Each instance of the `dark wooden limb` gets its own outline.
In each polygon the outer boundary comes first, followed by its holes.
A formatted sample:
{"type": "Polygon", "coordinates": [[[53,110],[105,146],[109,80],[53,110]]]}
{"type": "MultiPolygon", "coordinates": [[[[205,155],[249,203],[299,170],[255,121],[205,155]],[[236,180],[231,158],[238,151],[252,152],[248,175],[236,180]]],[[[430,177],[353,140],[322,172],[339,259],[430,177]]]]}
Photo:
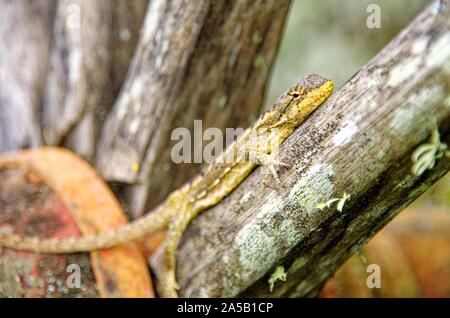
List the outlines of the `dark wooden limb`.
{"type": "MultiPolygon", "coordinates": [[[[282,185],[262,186],[264,178],[263,169],[259,168],[227,198],[195,219],[189,227],[178,251],[178,277],[181,295],[189,297],[270,296],[291,296],[300,297],[317,295],[324,283],[347,258],[364,244],[378,231],[450,169],[450,158],[439,158],[435,167],[419,176],[411,174],[411,155],[420,144],[429,142],[430,134],[437,122],[443,143],[450,143],[450,1],[433,2],[397,37],[338,91],[296,131],[283,145],[278,159],[291,164],[292,168],[280,171],[282,185]],[[273,292],[269,292],[268,278],[278,265],[283,265],[288,274],[287,281],[277,283],[273,292]],[[344,193],[352,195],[340,213],[335,206],[321,210],[316,205],[329,199],[342,197],[344,193]]],[[[153,258],[153,267],[162,266],[157,256],[153,258]]]]}

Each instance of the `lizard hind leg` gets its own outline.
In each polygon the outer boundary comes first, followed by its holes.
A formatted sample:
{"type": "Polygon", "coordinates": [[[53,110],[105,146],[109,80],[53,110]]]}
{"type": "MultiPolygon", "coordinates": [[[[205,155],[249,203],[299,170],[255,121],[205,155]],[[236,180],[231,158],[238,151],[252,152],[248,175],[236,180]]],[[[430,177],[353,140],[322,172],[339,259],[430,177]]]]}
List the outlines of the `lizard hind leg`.
{"type": "Polygon", "coordinates": [[[165,298],[177,298],[179,286],[176,279],[176,251],[183,234],[190,222],[198,214],[190,206],[189,204],[183,204],[176,215],[175,214],[169,226],[166,240],[164,244],[163,257],[163,266],[156,274],[158,282],[157,284],[160,295],[165,298]]]}

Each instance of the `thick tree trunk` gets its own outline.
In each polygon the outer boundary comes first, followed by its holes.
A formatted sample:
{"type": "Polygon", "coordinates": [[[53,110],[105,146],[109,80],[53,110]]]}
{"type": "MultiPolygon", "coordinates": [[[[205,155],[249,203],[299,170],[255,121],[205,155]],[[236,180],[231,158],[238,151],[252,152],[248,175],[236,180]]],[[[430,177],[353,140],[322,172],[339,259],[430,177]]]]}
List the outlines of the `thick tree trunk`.
{"type": "MultiPolygon", "coordinates": [[[[259,168],[226,199],[194,220],[185,234],[178,252],[178,279],[181,286],[181,295],[190,297],[267,296],[313,296],[319,293],[324,283],[344,261],[409,204],[450,169],[450,159],[445,157],[438,159],[436,166],[419,176],[412,174],[411,155],[420,144],[428,142],[436,121],[443,142],[450,142],[450,5],[447,0],[432,4],[408,27],[345,85],[285,142],[278,159],[291,164],[292,168],[280,172],[283,185],[267,187],[261,186],[264,176],[259,168]],[[283,265],[288,274],[286,282],[276,283],[273,293],[269,292],[268,278],[278,265],[283,265]],[[316,205],[333,197],[340,198],[345,193],[352,195],[340,213],[335,206],[321,210],[316,205]]],[[[161,265],[158,255],[152,261],[154,268],[161,265]]]]}
{"type": "Polygon", "coordinates": [[[171,145],[171,133],[175,127],[186,127],[192,131],[194,119],[202,119],[203,129],[213,126],[223,130],[227,127],[247,126],[259,112],[269,71],[275,56],[289,5],[289,0],[275,1],[209,1],[175,1],[155,0],[150,3],[142,33],[135,56],[122,92],[107,120],[102,132],[98,153],[98,169],[107,181],[117,181],[130,184],[124,188],[125,204],[133,216],[138,216],[148,208],[154,206],[165,198],[169,192],[178,186],[198,169],[193,164],[175,165],[170,155],[171,145]]]}

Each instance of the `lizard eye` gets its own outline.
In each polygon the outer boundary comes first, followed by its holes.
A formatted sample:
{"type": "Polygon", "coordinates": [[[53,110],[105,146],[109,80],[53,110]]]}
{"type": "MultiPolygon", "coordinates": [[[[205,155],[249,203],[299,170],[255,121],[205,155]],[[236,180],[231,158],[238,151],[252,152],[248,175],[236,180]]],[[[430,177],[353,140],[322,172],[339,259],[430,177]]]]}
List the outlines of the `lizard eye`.
{"type": "Polygon", "coordinates": [[[293,99],[295,99],[295,100],[299,98],[300,96],[300,94],[296,92],[292,94],[293,99]]]}

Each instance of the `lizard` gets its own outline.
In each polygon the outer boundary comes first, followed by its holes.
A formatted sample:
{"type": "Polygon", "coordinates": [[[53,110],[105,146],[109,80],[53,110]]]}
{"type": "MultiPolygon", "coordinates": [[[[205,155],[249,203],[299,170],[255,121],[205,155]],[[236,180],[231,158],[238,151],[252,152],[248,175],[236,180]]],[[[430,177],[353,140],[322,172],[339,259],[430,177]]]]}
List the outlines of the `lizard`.
{"type": "Polygon", "coordinates": [[[163,244],[164,269],[157,273],[157,288],[161,297],[178,297],[177,291],[179,287],[176,280],[176,249],[187,226],[200,213],[217,204],[234,190],[258,165],[268,166],[278,184],[280,181],[275,167],[289,167],[285,163],[275,160],[275,150],[316,109],[332,94],[334,86],[332,81],[316,74],[310,74],[279,97],[276,103],[259,117],[253,125],[247,129],[198,175],[168,196],[166,200],[158,206],[150,213],[124,226],[95,234],[79,237],[41,239],[34,237],[22,237],[12,234],[0,234],[0,246],[20,250],[42,253],[67,253],[84,252],[108,248],[131,241],[137,240],[161,230],[168,228],[167,238],[163,244]]]}

